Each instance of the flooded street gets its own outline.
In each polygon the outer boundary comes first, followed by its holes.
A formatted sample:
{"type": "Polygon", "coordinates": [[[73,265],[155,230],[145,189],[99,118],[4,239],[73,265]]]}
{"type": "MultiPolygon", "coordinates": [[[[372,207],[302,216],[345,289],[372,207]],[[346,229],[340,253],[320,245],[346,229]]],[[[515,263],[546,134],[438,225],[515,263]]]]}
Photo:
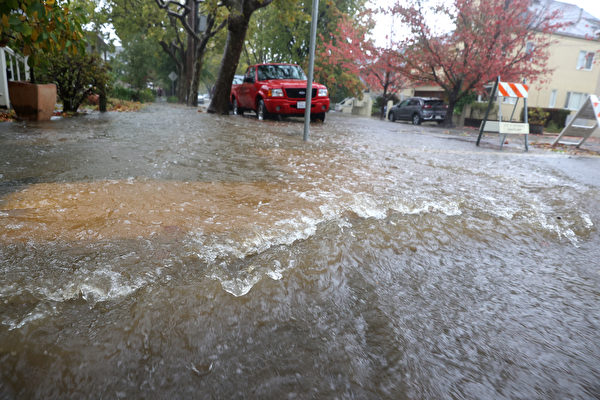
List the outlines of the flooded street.
{"type": "Polygon", "coordinates": [[[504,149],[449,137],[442,129],[329,114],[325,124],[312,124],[310,142],[302,142],[302,121],[258,121],[253,117],[219,117],[183,107],[154,105],[138,113],[104,113],[40,123],[0,123],[0,398],[309,399],[598,399],[600,388],[600,159],[504,149]]]}

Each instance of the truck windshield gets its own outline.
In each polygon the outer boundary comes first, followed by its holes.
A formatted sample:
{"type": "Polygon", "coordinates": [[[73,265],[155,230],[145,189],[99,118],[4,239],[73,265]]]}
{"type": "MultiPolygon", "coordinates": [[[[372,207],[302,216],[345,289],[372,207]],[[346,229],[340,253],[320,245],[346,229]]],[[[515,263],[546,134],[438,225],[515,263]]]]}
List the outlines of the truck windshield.
{"type": "Polygon", "coordinates": [[[305,80],[307,79],[305,75],[300,66],[294,65],[263,65],[258,67],[258,80],[262,81],[267,80],[282,79],[301,80],[305,80]]]}

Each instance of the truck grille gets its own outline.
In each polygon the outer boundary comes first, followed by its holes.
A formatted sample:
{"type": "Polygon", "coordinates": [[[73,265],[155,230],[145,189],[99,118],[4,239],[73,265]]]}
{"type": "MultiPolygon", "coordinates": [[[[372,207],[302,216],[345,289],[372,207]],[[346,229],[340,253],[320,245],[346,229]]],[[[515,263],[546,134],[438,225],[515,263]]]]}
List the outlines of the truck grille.
{"type": "MultiPolygon", "coordinates": [[[[306,98],[306,88],[286,88],[285,91],[287,95],[288,98],[293,98],[302,99],[306,98]]],[[[313,99],[315,97],[317,93],[317,89],[312,88],[312,95],[313,99]]]]}

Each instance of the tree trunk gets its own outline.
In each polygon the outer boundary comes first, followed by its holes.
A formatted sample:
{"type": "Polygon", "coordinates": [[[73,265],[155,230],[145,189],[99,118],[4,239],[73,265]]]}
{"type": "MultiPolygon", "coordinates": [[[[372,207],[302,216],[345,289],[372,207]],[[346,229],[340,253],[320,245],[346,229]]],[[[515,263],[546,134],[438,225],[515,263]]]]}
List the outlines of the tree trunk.
{"type": "Polygon", "coordinates": [[[199,44],[196,48],[195,55],[195,59],[193,65],[193,71],[192,78],[190,86],[190,90],[191,96],[188,100],[187,105],[197,107],[198,105],[198,97],[197,95],[199,87],[200,81],[200,74],[202,69],[203,63],[203,59],[206,48],[208,42],[208,38],[204,38],[199,44]]]}
{"type": "Polygon", "coordinates": [[[388,101],[388,97],[384,91],[384,93],[382,97],[382,103],[380,107],[380,120],[385,120],[386,108],[388,101]]]}
{"type": "Polygon", "coordinates": [[[453,120],[454,109],[456,104],[459,99],[460,89],[462,82],[459,82],[451,91],[447,93],[448,97],[448,107],[446,115],[443,124],[444,127],[454,127],[453,120]]]}
{"type": "Polygon", "coordinates": [[[385,77],[385,81],[383,85],[382,103],[380,109],[380,119],[385,119],[385,107],[387,106],[389,94],[388,95],[389,79],[389,72],[386,71],[384,77],[385,77]]]}
{"type": "Polygon", "coordinates": [[[385,113],[386,115],[385,108],[387,105],[389,96],[387,92],[388,86],[386,83],[383,88],[382,101],[382,103],[380,109],[380,118],[381,120],[385,119],[385,113]]]}
{"type": "Polygon", "coordinates": [[[176,81],[176,95],[179,103],[185,103],[186,95],[186,87],[185,80],[186,82],[185,76],[186,72],[185,70],[185,66],[182,66],[182,67],[179,73],[178,72],[178,77],[176,81]]]}
{"type": "Polygon", "coordinates": [[[104,90],[100,92],[99,97],[99,111],[102,112],[106,112],[107,110],[107,96],[105,91],[104,90]]]}
{"type": "Polygon", "coordinates": [[[71,101],[63,99],[63,112],[71,112],[76,110],[73,110],[73,106],[71,102],[71,101]]]}
{"type": "Polygon", "coordinates": [[[236,72],[241,54],[250,18],[241,13],[230,13],[228,20],[228,32],[226,44],[222,61],[220,67],[219,74],[215,86],[214,94],[208,109],[208,113],[229,114],[229,100],[232,81],[236,72]]]}
{"type": "Polygon", "coordinates": [[[208,41],[208,39],[202,42],[198,47],[196,54],[196,58],[194,63],[194,67],[191,85],[191,93],[194,94],[191,99],[188,99],[188,106],[198,107],[198,98],[197,94],[199,90],[200,78],[200,74],[202,69],[203,63],[203,59],[206,48],[208,41]]]}

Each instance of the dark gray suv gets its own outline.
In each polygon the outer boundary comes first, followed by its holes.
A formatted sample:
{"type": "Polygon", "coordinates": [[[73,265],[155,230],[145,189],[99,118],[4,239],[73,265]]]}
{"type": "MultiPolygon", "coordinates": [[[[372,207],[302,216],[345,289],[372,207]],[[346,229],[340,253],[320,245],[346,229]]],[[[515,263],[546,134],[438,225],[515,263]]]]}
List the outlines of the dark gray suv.
{"type": "Polygon", "coordinates": [[[439,123],[444,122],[448,107],[442,100],[435,98],[413,97],[400,102],[392,107],[388,116],[388,119],[393,122],[397,120],[403,120],[412,121],[413,125],[418,125],[424,121],[435,121],[439,123]]]}

